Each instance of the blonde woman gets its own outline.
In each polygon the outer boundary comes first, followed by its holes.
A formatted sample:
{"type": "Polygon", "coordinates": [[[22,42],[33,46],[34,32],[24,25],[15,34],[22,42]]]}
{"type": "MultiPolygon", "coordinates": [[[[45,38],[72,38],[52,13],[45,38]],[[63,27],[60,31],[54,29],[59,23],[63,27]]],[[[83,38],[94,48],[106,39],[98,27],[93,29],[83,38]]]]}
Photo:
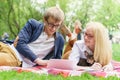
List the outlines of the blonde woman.
{"type": "Polygon", "coordinates": [[[108,71],[113,69],[113,68],[110,62],[112,59],[112,51],[111,44],[109,40],[108,31],[101,23],[97,22],[89,22],[86,26],[85,32],[84,35],[84,40],[80,40],[75,42],[73,46],[72,51],[69,57],[70,60],[74,60],[78,63],[80,64],[78,65],[83,64],[78,62],[80,62],[81,59],[86,59],[87,62],[90,63],[87,61],[87,56],[85,54],[86,51],[89,55],[93,55],[94,61],[95,61],[91,67],[97,70],[101,69],[105,71],[108,71]]]}

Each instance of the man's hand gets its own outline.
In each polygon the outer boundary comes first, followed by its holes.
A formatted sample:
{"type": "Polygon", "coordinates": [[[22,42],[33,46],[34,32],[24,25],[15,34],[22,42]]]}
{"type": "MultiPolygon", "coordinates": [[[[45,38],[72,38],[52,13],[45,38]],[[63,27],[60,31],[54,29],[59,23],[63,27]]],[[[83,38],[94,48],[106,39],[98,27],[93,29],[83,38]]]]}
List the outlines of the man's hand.
{"type": "Polygon", "coordinates": [[[48,60],[42,60],[38,58],[34,61],[34,62],[39,65],[46,66],[47,66],[48,60]]]}

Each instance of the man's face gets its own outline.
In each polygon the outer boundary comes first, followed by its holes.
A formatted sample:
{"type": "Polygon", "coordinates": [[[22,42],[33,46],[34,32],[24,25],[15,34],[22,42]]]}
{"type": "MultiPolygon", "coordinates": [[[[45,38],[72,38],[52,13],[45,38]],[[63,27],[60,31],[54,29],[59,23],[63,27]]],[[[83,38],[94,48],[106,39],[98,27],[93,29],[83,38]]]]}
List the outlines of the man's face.
{"type": "Polygon", "coordinates": [[[93,30],[89,27],[87,27],[85,33],[84,34],[84,38],[86,46],[92,50],[93,52],[94,50],[95,44],[95,40],[93,30]]]}
{"type": "Polygon", "coordinates": [[[49,35],[47,36],[52,36],[59,28],[62,22],[63,21],[56,21],[54,18],[50,17],[49,16],[48,20],[44,20],[45,26],[45,32],[49,35]]]}

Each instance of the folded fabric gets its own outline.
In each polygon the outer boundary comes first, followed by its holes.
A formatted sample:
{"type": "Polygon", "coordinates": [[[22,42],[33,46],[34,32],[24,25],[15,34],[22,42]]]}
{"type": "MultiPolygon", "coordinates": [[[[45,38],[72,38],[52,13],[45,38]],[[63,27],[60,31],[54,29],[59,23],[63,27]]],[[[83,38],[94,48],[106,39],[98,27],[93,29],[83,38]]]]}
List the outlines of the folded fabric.
{"type": "Polygon", "coordinates": [[[113,59],[112,64],[114,68],[115,71],[116,69],[119,70],[120,68],[120,62],[116,61],[114,61],[113,59]]]}

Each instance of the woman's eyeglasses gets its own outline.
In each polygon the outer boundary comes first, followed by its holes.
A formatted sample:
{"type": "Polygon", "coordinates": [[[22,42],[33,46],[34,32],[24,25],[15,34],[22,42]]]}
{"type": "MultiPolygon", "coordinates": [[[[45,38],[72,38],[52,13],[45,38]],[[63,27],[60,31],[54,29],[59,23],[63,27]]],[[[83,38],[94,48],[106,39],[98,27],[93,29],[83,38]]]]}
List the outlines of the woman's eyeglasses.
{"type": "Polygon", "coordinates": [[[91,39],[95,36],[88,34],[85,32],[84,35],[85,38],[87,36],[88,39],[91,39]]]}

